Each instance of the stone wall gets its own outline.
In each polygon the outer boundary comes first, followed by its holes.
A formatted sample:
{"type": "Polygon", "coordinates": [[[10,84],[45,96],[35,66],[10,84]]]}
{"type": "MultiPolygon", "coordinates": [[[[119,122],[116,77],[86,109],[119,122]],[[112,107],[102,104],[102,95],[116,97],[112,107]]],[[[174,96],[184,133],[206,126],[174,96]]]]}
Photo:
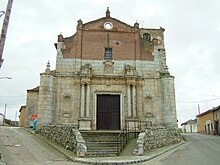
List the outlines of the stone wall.
{"type": "Polygon", "coordinates": [[[77,129],[72,126],[64,125],[52,125],[48,126],[42,126],[39,130],[39,134],[43,135],[41,136],[45,136],[49,139],[63,146],[67,149],[72,151],[77,154],[78,157],[83,157],[86,155],[87,151],[86,144],[85,146],[85,141],[82,136],[80,132],[77,129]]]}
{"type": "Polygon", "coordinates": [[[178,143],[181,141],[180,134],[179,134],[177,129],[173,127],[157,127],[155,128],[151,128],[147,129],[143,132],[140,133],[137,140],[136,146],[133,151],[133,154],[136,155],[143,155],[145,151],[152,149],[158,148],[169,145],[178,143]]]}
{"type": "Polygon", "coordinates": [[[96,130],[97,126],[97,95],[102,95],[106,94],[113,95],[120,95],[120,123],[121,129],[126,126],[124,120],[131,119],[146,120],[156,124],[171,123],[177,126],[175,96],[174,77],[169,74],[166,62],[166,54],[164,44],[163,28],[157,29],[138,29],[137,22],[134,27],[127,25],[116,19],[106,18],[114,24],[114,30],[110,31],[106,31],[103,27],[106,19],[103,18],[83,24],[81,20],[78,21],[77,32],[71,37],[64,38],[61,34],[58,37],[58,42],[55,44],[57,52],[56,66],[55,70],[51,71],[48,64],[45,72],[41,76],[38,105],[38,123],[47,124],[66,124],[77,125],[80,130],[96,130]],[[113,60],[105,60],[104,54],[107,47],[112,48],[112,56],[113,60]]]}
{"type": "Polygon", "coordinates": [[[38,101],[39,91],[38,87],[30,90],[27,90],[26,106],[25,124],[25,127],[29,127],[32,126],[33,120],[31,120],[31,116],[34,115],[38,115],[38,101]]]}

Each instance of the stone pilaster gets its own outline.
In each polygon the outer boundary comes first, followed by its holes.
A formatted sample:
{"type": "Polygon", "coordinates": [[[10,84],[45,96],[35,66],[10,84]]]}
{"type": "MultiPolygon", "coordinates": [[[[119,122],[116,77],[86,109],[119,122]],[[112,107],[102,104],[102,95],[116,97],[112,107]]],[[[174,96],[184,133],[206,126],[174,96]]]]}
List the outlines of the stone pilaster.
{"type": "Polygon", "coordinates": [[[81,102],[80,115],[81,118],[85,117],[85,85],[84,82],[81,86],[81,102]]]}
{"type": "Polygon", "coordinates": [[[91,126],[90,109],[90,87],[91,87],[90,83],[85,83],[90,80],[83,80],[83,82],[81,86],[81,106],[80,113],[79,126],[79,130],[91,130],[91,126]]]}
{"type": "Polygon", "coordinates": [[[127,85],[127,105],[128,113],[128,117],[132,117],[131,108],[131,90],[130,85],[127,85]]]}
{"type": "Polygon", "coordinates": [[[132,106],[132,116],[135,118],[137,116],[136,107],[136,86],[134,85],[132,85],[132,103],[133,101],[132,106]]]}
{"type": "Polygon", "coordinates": [[[87,84],[87,88],[86,99],[86,117],[89,118],[90,116],[90,84],[87,84]]]}

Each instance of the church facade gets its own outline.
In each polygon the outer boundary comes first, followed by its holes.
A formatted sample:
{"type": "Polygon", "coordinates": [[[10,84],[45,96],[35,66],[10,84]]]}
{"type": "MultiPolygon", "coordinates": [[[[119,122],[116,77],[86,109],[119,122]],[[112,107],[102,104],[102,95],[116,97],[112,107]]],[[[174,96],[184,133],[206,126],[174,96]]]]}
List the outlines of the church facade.
{"type": "Polygon", "coordinates": [[[48,64],[45,72],[40,74],[40,84],[39,88],[37,112],[39,124],[68,124],[76,126],[81,130],[119,130],[125,128],[129,122],[131,128],[136,122],[149,121],[156,125],[172,125],[177,127],[176,107],[175,96],[174,77],[168,72],[168,68],[166,64],[166,54],[164,42],[164,29],[160,28],[156,29],[140,28],[138,22],[131,26],[117,19],[111,17],[109,9],[107,9],[105,17],[85,23],[81,20],[78,21],[76,33],[69,37],[63,37],[63,34],[58,35],[58,39],[55,47],[57,51],[56,66],[55,70],[50,70],[50,65],[48,64]]]}

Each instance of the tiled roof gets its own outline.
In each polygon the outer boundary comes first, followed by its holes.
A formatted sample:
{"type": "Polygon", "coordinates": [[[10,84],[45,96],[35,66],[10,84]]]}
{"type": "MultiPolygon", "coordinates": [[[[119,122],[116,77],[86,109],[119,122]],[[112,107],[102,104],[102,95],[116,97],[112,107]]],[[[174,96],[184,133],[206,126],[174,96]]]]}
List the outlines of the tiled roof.
{"type": "Polygon", "coordinates": [[[215,111],[220,109],[220,105],[216,107],[213,107],[213,108],[206,111],[196,116],[196,117],[200,117],[207,114],[215,111]]]}

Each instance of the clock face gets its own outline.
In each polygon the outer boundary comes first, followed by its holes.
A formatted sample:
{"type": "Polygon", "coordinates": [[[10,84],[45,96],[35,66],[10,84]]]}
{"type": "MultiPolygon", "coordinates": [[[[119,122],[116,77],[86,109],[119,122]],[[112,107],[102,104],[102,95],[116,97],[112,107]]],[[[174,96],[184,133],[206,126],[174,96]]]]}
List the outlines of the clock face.
{"type": "Polygon", "coordinates": [[[104,24],[104,28],[107,30],[111,30],[113,28],[113,24],[110,22],[105,22],[104,24]]]}

